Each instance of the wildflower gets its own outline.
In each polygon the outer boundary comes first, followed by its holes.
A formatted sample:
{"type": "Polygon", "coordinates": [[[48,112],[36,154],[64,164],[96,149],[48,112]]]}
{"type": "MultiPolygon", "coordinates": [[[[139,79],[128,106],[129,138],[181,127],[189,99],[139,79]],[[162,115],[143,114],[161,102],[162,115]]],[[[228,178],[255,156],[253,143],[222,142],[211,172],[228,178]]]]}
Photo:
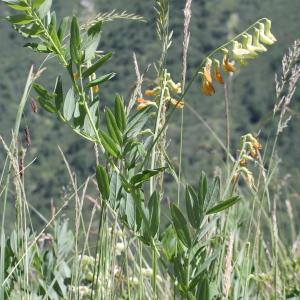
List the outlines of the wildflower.
{"type": "Polygon", "coordinates": [[[218,83],[223,84],[224,84],[224,80],[221,73],[220,62],[218,60],[214,59],[213,62],[214,78],[218,83]]]}
{"type": "Polygon", "coordinates": [[[230,60],[229,59],[228,54],[225,54],[224,56],[222,65],[225,72],[235,72],[236,70],[236,69],[232,63],[228,61],[230,60]]]}
{"type": "Polygon", "coordinates": [[[274,36],[269,32],[266,32],[265,29],[265,25],[263,23],[259,23],[259,37],[261,42],[268,45],[272,45],[276,40],[274,36]]]}
{"type": "Polygon", "coordinates": [[[250,187],[255,189],[254,178],[252,172],[249,171],[246,167],[242,167],[240,170],[240,171],[245,177],[246,181],[250,187]]]}
{"type": "Polygon", "coordinates": [[[233,47],[232,52],[233,58],[238,59],[236,60],[242,59],[246,59],[253,58],[253,57],[250,52],[246,49],[244,49],[242,44],[236,41],[233,42],[233,47]]]}
{"type": "Polygon", "coordinates": [[[215,92],[214,88],[211,83],[204,78],[203,79],[202,87],[201,89],[204,95],[208,96],[212,96],[215,92]]]}
{"type": "Polygon", "coordinates": [[[176,94],[180,94],[182,91],[181,87],[181,83],[174,84],[176,83],[171,79],[170,78],[167,82],[168,87],[176,94]]]}
{"type": "Polygon", "coordinates": [[[99,85],[96,85],[92,87],[93,93],[95,93],[95,94],[99,92],[100,90],[100,89],[99,85]]]}
{"type": "Polygon", "coordinates": [[[259,48],[254,46],[253,47],[252,40],[252,36],[250,34],[246,33],[247,34],[243,34],[242,39],[242,44],[243,48],[244,48],[249,51],[250,54],[254,57],[258,56],[257,52],[255,51],[259,51],[259,48]]]}
{"type": "Polygon", "coordinates": [[[156,103],[153,101],[147,100],[143,98],[137,98],[136,102],[140,104],[137,106],[137,110],[141,110],[151,105],[154,106],[156,106],[157,107],[156,103]]]}
{"type": "Polygon", "coordinates": [[[179,109],[182,109],[184,106],[184,101],[180,100],[182,101],[177,100],[173,98],[171,98],[170,101],[170,103],[174,106],[179,109]]]}
{"type": "Polygon", "coordinates": [[[266,19],[265,24],[265,34],[274,42],[278,41],[277,40],[275,37],[271,32],[271,21],[272,20],[266,19]]]}
{"type": "Polygon", "coordinates": [[[253,157],[246,154],[244,154],[241,158],[240,162],[239,160],[239,165],[242,167],[246,166],[248,161],[254,161],[253,157]]]}
{"type": "Polygon", "coordinates": [[[202,91],[204,95],[209,96],[213,95],[215,92],[214,88],[212,84],[211,70],[211,66],[212,62],[211,59],[207,59],[207,61],[205,67],[203,68],[202,79],[202,91]]]}
{"type": "Polygon", "coordinates": [[[159,95],[161,91],[161,87],[159,86],[156,87],[152,89],[149,89],[145,90],[144,95],[148,97],[153,97],[159,95]]]}
{"type": "Polygon", "coordinates": [[[261,52],[266,52],[267,50],[267,49],[264,45],[260,43],[260,31],[256,28],[254,28],[254,32],[252,36],[253,38],[253,45],[256,49],[256,51],[261,52]]]}

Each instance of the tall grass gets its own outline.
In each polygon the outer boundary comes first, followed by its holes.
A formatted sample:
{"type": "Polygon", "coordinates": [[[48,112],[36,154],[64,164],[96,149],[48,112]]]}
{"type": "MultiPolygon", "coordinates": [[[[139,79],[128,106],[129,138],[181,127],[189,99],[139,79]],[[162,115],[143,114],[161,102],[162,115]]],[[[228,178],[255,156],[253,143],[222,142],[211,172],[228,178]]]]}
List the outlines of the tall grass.
{"type": "Polygon", "coordinates": [[[291,114],[289,107],[300,76],[300,48],[298,39],[283,58],[282,75],[276,75],[276,87],[278,102],[274,107],[273,119],[275,134],[269,138],[268,144],[249,132],[242,136],[239,150],[230,148],[230,97],[225,79],[231,76],[238,76],[236,69],[255,57],[276,40],[269,30],[270,20],[262,18],[240,34],[205,57],[189,82],[186,75],[188,70],[189,25],[192,15],[192,1],[187,0],[184,12],[182,72],[181,83],[175,83],[165,64],[173,34],[169,27],[169,1],[156,0],[154,4],[158,41],[161,46],[161,53],[154,65],[156,72],[150,87],[142,80],[147,74],[141,74],[137,57],[133,56],[137,80],[135,89],[128,100],[116,94],[113,108],[100,109],[99,86],[105,85],[114,77],[115,73],[101,74],[101,66],[113,58],[112,54],[97,51],[103,23],[116,19],[143,20],[140,16],[115,12],[99,14],[95,19],[80,25],[76,17],[66,18],[58,25],[55,12],[51,11],[51,1],[7,0],[2,1],[20,14],[8,17],[13,27],[32,41],[27,46],[47,56],[36,73],[31,68],[20,104],[10,144],[0,138],[7,157],[0,178],[0,196],[3,204],[2,215],[0,267],[0,299],[296,299],[300,297],[299,278],[300,274],[299,245],[292,207],[288,193],[286,203],[290,222],[292,246],[281,238],[280,221],[277,216],[277,202],[283,191],[284,185],[275,153],[278,139],[290,120],[291,114]],[[56,117],[74,133],[95,145],[95,173],[80,183],[63,150],[59,150],[65,165],[71,188],[66,194],[60,207],[52,207],[51,219],[47,219],[28,204],[24,179],[30,166],[27,162],[19,131],[26,103],[33,92],[41,108],[56,117]],[[179,158],[179,167],[174,164],[167,154],[168,124],[176,109],[187,109],[195,115],[223,150],[227,158],[219,175],[210,179],[202,171],[197,187],[185,182],[182,170],[184,142],[184,116],[182,110],[179,158]],[[224,84],[226,142],[222,141],[211,125],[185,99],[192,85],[198,78],[202,80],[201,89],[205,97],[215,93],[213,84],[224,84]],[[37,82],[44,71],[43,67],[50,58],[56,58],[59,67],[69,78],[57,77],[52,92],[37,82]],[[165,175],[168,171],[177,183],[178,197],[166,206],[163,201],[166,197],[165,175]],[[13,195],[16,216],[12,232],[5,231],[6,209],[9,194],[13,195]],[[30,224],[33,212],[45,223],[39,232],[30,224]],[[62,215],[68,208],[74,210],[73,218],[69,220],[62,215]]]}

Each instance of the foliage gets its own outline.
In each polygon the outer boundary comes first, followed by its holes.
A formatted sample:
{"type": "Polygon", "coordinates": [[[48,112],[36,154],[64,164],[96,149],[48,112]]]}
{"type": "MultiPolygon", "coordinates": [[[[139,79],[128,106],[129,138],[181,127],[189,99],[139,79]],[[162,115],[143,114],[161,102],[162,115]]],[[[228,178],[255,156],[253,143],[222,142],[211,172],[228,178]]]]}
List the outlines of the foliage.
{"type": "MultiPolygon", "coordinates": [[[[222,72],[233,73],[238,70],[232,61],[246,66],[248,59],[255,58],[276,40],[270,30],[271,21],[264,17],[210,53],[197,67],[186,86],[174,82],[167,68],[167,59],[173,35],[169,30],[169,2],[164,0],[155,1],[156,27],[161,46],[161,52],[154,69],[153,87],[145,90],[144,97],[153,97],[151,101],[143,98],[144,74],[140,74],[136,55],[134,61],[137,80],[127,105],[120,94],[115,94],[113,105],[105,105],[100,93],[101,88],[114,84],[114,79],[119,75],[109,67],[116,56],[110,51],[104,53],[98,50],[104,24],[117,18],[141,21],[140,17],[133,14],[104,13],[82,26],[76,16],[63,18],[59,24],[51,0],[2,0],[17,13],[6,18],[26,41],[25,47],[46,56],[37,72],[30,71],[17,116],[16,124],[10,146],[1,137],[7,156],[3,173],[7,178],[3,188],[4,210],[2,221],[0,273],[2,281],[0,289],[1,296],[40,299],[111,299],[115,298],[136,299],[152,298],[213,299],[249,299],[255,296],[271,298],[293,297],[298,295],[298,285],[293,285],[288,273],[292,268],[292,278],[298,278],[297,258],[290,260],[287,250],[279,237],[276,199],[280,193],[270,184],[278,168],[274,153],[281,130],[277,130],[268,164],[261,153],[263,147],[254,134],[243,135],[235,158],[230,152],[230,135],[227,87],[230,79],[223,79],[222,72]],[[80,186],[62,152],[69,174],[73,193],[58,210],[52,205],[51,220],[39,214],[46,224],[39,234],[34,233],[25,192],[24,167],[24,150],[19,151],[19,128],[25,103],[33,91],[36,99],[31,102],[32,110],[36,111],[36,100],[42,109],[56,118],[78,136],[94,146],[96,155],[94,166],[97,190],[95,198],[87,195],[91,177],[80,186]],[[189,90],[198,78],[202,80],[202,93],[208,97],[214,94],[213,80],[224,85],[227,128],[227,143],[225,147],[216,133],[207,125],[225,151],[226,160],[225,171],[214,175],[210,181],[203,171],[197,184],[181,181],[184,116],[182,112],[180,143],[181,147],[179,164],[175,167],[166,150],[169,123],[177,108],[184,108],[189,90]],[[5,238],[4,226],[10,179],[14,184],[16,226],[9,239],[5,238]],[[40,79],[46,71],[43,67],[52,59],[56,60],[64,75],[57,76],[54,85],[40,83],[40,79]],[[163,206],[166,176],[172,176],[177,184],[177,205],[173,199],[168,206],[163,206]],[[67,222],[60,223],[58,216],[74,197],[74,233],[67,229],[67,222]],[[83,211],[85,199],[89,199],[93,204],[89,220],[84,220],[83,211]],[[53,224],[54,228],[53,237],[42,233],[53,224]],[[99,228],[92,239],[94,221],[99,228]],[[181,186],[185,187],[185,194],[181,193],[181,186]],[[169,220],[163,220],[164,214],[169,220]],[[254,167],[248,165],[253,161],[254,167]],[[220,55],[224,55],[221,63],[220,55]]],[[[283,61],[284,76],[291,70],[291,77],[283,76],[277,88],[286,84],[291,87],[275,107],[281,111],[278,128],[284,129],[290,118],[285,116],[298,80],[297,58],[291,65],[283,61]]],[[[30,144],[29,130],[25,130],[26,143],[30,144]]],[[[298,43],[290,53],[297,52],[298,43]]]]}

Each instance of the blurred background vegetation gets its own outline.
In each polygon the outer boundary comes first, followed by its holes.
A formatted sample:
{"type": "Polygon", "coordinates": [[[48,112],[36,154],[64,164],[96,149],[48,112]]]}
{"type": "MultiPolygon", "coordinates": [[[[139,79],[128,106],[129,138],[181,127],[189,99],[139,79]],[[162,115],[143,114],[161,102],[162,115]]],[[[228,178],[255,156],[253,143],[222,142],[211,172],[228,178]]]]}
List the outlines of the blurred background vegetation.
{"type": "MultiPolygon", "coordinates": [[[[188,78],[190,78],[202,59],[212,50],[249,26],[261,17],[268,17],[273,21],[272,31],[278,40],[265,54],[261,55],[246,68],[242,69],[232,77],[230,88],[231,149],[234,154],[241,136],[248,132],[260,133],[260,139],[268,152],[267,142],[274,137],[275,123],[272,112],[276,99],[274,77],[276,71],[280,72],[282,56],[287,49],[299,35],[300,24],[299,20],[300,0],[263,0],[193,0],[191,28],[191,44],[188,57],[188,78]]],[[[103,69],[118,73],[116,79],[102,86],[100,95],[104,105],[112,105],[115,93],[120,93],[126,100],[134,85],[135,74],[132,56],[135,51],[142,72],[150,64],[159,59],[159,44],[156,40],[153,4],[151,0],[92,0],[88,1],[54,0],[54,8],[60,17],[73,14],[79,16],[84,23],[99,12],[105,12],[114,9],[121,11],[125,10],[143,16],[147,22],[127,21],[119,21],[105,24],[100,49],[106,52],[114,51],[114,58],[103,69]]],[[[33,163],[26,171],[25,180],[28,200],[42,214],[49,216],[51,198],[58,205],[68,190],[69,180],[66,168],[58,149],[58,145],[62,148],[72,168],[81,179],[93,174],[94,158],[92,145],[80,139],[40,108],[37,114],[31,113],[29,102],[21,129],[29,128],[32,140],[32,144],[26,155],[26,165],[35,159],[33,163]]],[[[25,43],[10,27],[4,19],[10,12],[0,3],[0,116],[0,134],[9,142],[18,104],[26,80],[27,72],[32,64],[38,66],[43,59],[43,55],[37,56],[28,49],[19,47],[25,43]]],[[[223,167],[225,156],[219,145],[203,125],[189,110],[184,109],[184,136],[183,175],[186,180],[193,182],[203,170],[209,174],[215,172],[217,167],[223,167]]],[[[298,91],[291,106],[293,117],[284,135],[280,137],[277,156],[282,159],[280,178],[284,178],[288,174],[292,174],[288,192],[299,192],[299,179],[300,143],[299,139],[300,123],[300,91],[298,91]]],[[[212,97],[203,97],[199,91],[200,81],[195,83],[185,99],[211,126],[225,142],[224,96],[221,89],[212,97]]],[[[170,0],[171,28],[174,32],[172,45],[167,58],[167,65],[175,81],[181,81],[183,14],[184,0],[170,0]]],[[[176,166],[179,153],[180,131],[180,111],[176,111],[169,126],[169,140],[168,153],[176,166]]],[[[55,77],[62,71],[54,63],[47,65],[48,71],[40,80],[49,88],[53,88],[55,77]]],[[[176,183],[170,178],[166,195],[171,200],[176,194],[176,183]]],[[[4,163],[4,151],[0,150],[0,170],[4,163]]],[[[150,79],[153,72],[153,65],[145,76],[150,79]]],[[[285,205],[279,203],[279,209],[285,205]]]]}

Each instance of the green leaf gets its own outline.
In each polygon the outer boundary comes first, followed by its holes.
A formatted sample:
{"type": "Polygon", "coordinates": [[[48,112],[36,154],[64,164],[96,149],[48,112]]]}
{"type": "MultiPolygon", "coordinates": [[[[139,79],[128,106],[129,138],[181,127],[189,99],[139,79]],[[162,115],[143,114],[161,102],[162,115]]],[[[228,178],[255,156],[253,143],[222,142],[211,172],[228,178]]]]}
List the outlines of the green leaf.
{"type": "Polygon", "coordinates": [[[38,97],[37,100],[42,107],[47,111],[51,113],[57,113],[57,110],[55,106],[49,101],[48,101],[41,97],[38,97]]]}
{"type": "Polygon", "coordinates": [[[203,212],[199,205],[199,201],[197,196],[195,192],[191,186],[187,185],[186,190],[185,196],[186,204],[187,215],[191,225],[196,229],[199,229],[200,224],[202,220],[203,214],[203,212]]]}
{"type": "Polygon", "coordinates": [[[221,247],[220,247],[215,250],[214,251],[212,255],[211,255],[200,265],[199,266],[196,274],[191,281],[189,285],[189,290],[193,290],[201,279],[205,270],[209,268],[210,264],[216,259],[221,251],[221,247]]]}
{"type": "Polygon", "coordinates": [[[108,154],[112,155],[112,156],[117,158],[120,157],[120,151],[118,147],[115,143],[105,132],[101,131],[100,130],[99,136],[100,134],[101,141],[104,148],[108,154]]]}
{"type": "Polygon", "coordinates": [[[63,88],[62,83],[61,76],[58,76],[56,81],[55,90],[54,88],[55,98],[55,103],[57,110],[60,110],[62,106],[64,98],[63,97],[63,88]]]}
{"type": "Polygon", "coordinates": [[[156,237],[154,236],[158,233],[160,222],[160,205],[159,196],[157,192],[154,192],[151,196],[148,205],[149,215],[149,219],[150,229],[152,237],[156,237]]]}
{"type": "Polygon", "coordinates": [[[76,17],[74,16],[72,19],[71,25],[70,44],[70,51],[71,57],[73,61],[75,64],[79,64],[81,60],[80,50],[81,46],[80,33],[78,22],[76,17]]]}
{"type": "Polygon", "coordinates": [[[47,111],[51,113],[57,113],[57,110],[54,104],[52,103],[53,99],[53,95],[48,92],[43,86],[35,83],[33,86],[34,89],[39,96],[37,99],[37,100],[43,108],[47,111]]]}
{"type": "Polygon", "coordinates": [[[101,28],[102,22],[98,22],[90,28],[88,29],[86,37],[83,42],[83,48],[85,55],[85,61],[89,61],[95,58],[97,49],[101,38],[101,28]]]}
{"type": "Polygon", "coordinates": [[[94,36],[100,33],[101,32],[102,22],[103,21],[100,21],[91,26],[88,30],[88,35],[90,36],[94,36]]]}
{"type": "Polygon", "coordinates": [[[105,55],[101,57],[101,58],[85,71],[84,71],[82,75],[84,79],[88,77],[94,73],[107,61],[112,57],[112,52],[110,52],[105,55]]]}
{"type": "Polygon", "coordinates": [[[69,17],[64,17],[61,22],[57,32],[57,35],[60,41],[61,42],[62,42],[66,34],[69,20],[69,17]]]}
{"type": "MultiPolygon", "coordinates": [[[[52,0],[46,0],[40,5],[38,5],[38,9],[37,12],[41,19],[43,19],[50,11],[52,4],[52,0]]],[[[37,4],[39,4],[38,2],[37,4]]]]}
{"type": "Polygon", "coordinates": [[[127,125],[126,122],[126,116],[124,106],[124,104],[122,100],[120,95],[116,95],[115,100],[115,116],[118,127],[121,130],[122,134],[125,130],[127,125]]]}
{"type": "MultiPolygon", "coordinates": [[[[97,128],[98,118],[98,114],[99,102],[97,101],[95,101],[90,107],[89,109],[91,117],[92,117],[93,125],[94,123],[97,128]]],[[[84,121],[84,131],[88,134],[93,137],[95,136],[95,133],[92,125],[88,116],[89,115],[86,115],[84,121]]]]}
{"type": "Polygon", "coordinates": [[[42,85],[34,83],[33,86],[34,89],[36,93],[40,96],[45,99],[50,100],[52,99],[52,96],[42,85]]]}
{"type": "Polygon", "coordinates": [[[211,299],[210,295],[209,280],[207,274],[206,274],[202,276],[203,277],[199,280],[198,297],[199,299],[204,300],[209,300],[211,299]]]}
{"type": "Polygon", "coordinates": [[[174,204],[171,204],[171,214],[174,227],[178,237],[181,242],[188,248],[190,248],[192,243],[189,230],[187,226],[187,223],[185,218],[178,207],[174,204]]]}
{"type": "Polygon", "coordinates": [[[7,17],[7,20],[11,23],[17,25],[26,25],[32,23],[34,21],[32,17],[24,14],[18,14],[20,15],[15,15],[7,17]]]}
{"type": "Polygon", "coordinates": [[[126,205],[126,214],[127,222],[130,228],[130,229],[134,230],[135,228],[135,223],[136,215],[135,217],[136,212],[134,203],[134,199],[132,198],[131,194],[127,194],[126,205]]]}
{"type": "Polygon", "coordinates": [[[199,204],[201,208],[203,208],[205,199],[206,198],[207,190],[207,178],[205,173],[203,172],[202,171],[201,176],[199,182],[198,194],[199,204]]]}
{"type": "Polygon", "coordinates": [[[171,260],[175,254],[176,252],[176,242],[177,244],[176,234],[173,226],[171,225],[169,225],[162,233],[162,246],[163,252],[169,261],[170,260],[171,260]]]}
{"type": "Polygon", "coordinates": [[[110,192],[109,179],[106,171],[104,167],[100,165],[98,165],[96,169],[96,176],[99,190],[104,200],[108,200],[109,198],[110,192]]]}
{"type": "Polygon", "coordinates": [[[110,80],[116,76],[116,73],[111,72],[111,73],[106,74],[88,83],[87,87],[92,87],[100,84],[109,80],[110,80]]]}
{"type": "Polygon", "coordinates": [[[72,119],[74,111],[75,111],[76,102],[75,95],[73,88],[71,88],[68,92],[65,99],[64,104],[63,110],[63,114],[66,120],[69,121],[72,119]]]}
{"type": "Polygon", "coordinates": [[[111,177],[110,184],[110,192],[109,201],[112,208],[116,209],[119,205],[121,194],[120,192],[121,188],[121,180],[117,172],[113,172],[111,177]]]}
{"type": "Polygon", "coordinates": [[[33,0],[32,3],[33,8],[36,9],[40,7],[45,1],[46,0],[33,0]]]}
{"type": "Polygon", "coordinates": [[[144,109],[139,111],[132,116],[129,120],[125,133],[128,138],[137,136],[143,128],[148,120],[149,120],[150,114],[150,113],[152,109],[151,107],[147,107],[144,109]]]}
{"type": "Polygon", "coordinates": [[[29,9],[30,8],[27,3],[21,1],[15,0],[3,0],[4,3],[11,8],[19,11],[25,11],[29,9]]]}
{"type": "Polygon", "coordinates": [[[165,170],[166,170],[166,167],[161,167],[163,168],[151,169],[145,170],[141,172],[138,173],[132,177],[130,181],[133,186],[137,187],[141,187],[143,183],[147,181],[152,177],[165,170]]]}
{"type": "Polygon", "coordinates": [[[220,198],[220,179],[219,177],[215,177],[207,192],[204,203],[204,210],[206,211],[210,209],[220,198]]]}
{"type": "Polygon", "coordinates": [[[218,204],[212,208],[207,211],[206,214],[214,214],[222,211],[232,206],[241,200],[242,199],[238,196],[236,196],[229,199],[223,201],[218,204]]]}
{"type": "Polygon", "coordinates": [[[108,107],[107,109],[106,107],[105,111],[106,123],[107,129],[109,133],[111,138],[117,143],[120,145],[122,144],[122,135],[117,125],[116,120],[113,114],[108,107]]]}
{"type": "Polygon", "coordinates": [[[41,53],[51,53],[52,51],[46,46],[42,44],[34,43],[28,43],[23,46],[30,49],[31,49],[36,52],[41,53]]]}

